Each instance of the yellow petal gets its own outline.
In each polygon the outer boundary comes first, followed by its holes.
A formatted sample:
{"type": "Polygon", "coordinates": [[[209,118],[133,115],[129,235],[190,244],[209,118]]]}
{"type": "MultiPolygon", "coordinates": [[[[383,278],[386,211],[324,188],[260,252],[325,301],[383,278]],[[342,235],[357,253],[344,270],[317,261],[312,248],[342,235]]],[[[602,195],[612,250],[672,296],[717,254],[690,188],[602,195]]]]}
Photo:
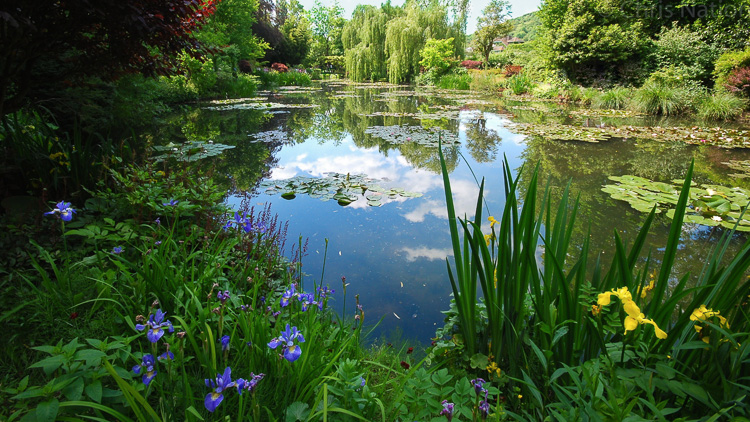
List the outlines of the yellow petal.
{"type": "Polygon", "coordinates": [[[653,326],[654,327],[657,338],[662,339],[666,339],[667,337],[667,333],[660,329],[656,323],[653,320],[644,318],[639,321],[642,323],[649,324],[653,326]]]}
{"type": "Polygon", "coordinates": [[[624,325],[626,333],[629,331],[632,331],[636,329],[638,325],[638,321],[634,318],[630,316],[629,316],[625,318],[624,325]]]}
{"type": "Polygon", "coordinates": [[[703,327],[698,325],[695,325],[694,328],[697,333],[700,333],[702,331],[703,327]]]}
{"type": "Polygon", "coordinates": [[[635,302],[631,300],[628,300],[623,302],[623,307],[628,316],[638,319],[641,314],[641,312],[639,308],[635,303],[635,302]]]}
{"type": "Polygon", "coordinates": [[[597,304],[601,306],[605,306],[610,304],[611,302],[611,295],[614,294],[610,292],[606,292],[598,295],[598,299],[597,304]]]}
{"type": "Polygon", "coordinates": [[[632,300],[632,296],[627,287],[622,287],[615,292],[618,297],[623,301],[630,300],[632,300]]]}

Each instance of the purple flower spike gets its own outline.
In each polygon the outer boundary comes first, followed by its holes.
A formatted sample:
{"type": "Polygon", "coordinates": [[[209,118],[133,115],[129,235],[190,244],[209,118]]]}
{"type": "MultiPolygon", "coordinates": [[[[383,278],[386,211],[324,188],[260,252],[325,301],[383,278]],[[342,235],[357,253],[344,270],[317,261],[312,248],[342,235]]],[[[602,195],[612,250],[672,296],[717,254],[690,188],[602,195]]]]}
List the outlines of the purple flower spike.
{"type": "Polygon", "coordinates": [[[56,215],[63,221],[68,222],[72,220],[74,213],[78,212],[71,207],[71,203],[62,201],[56,204],[56,208],[49,212],[43,213],[46,215],[56,215]]]}
{"type": "Polygon", "coordinates": [[[438,414],[440,415],[445,415],[449,422],[452,420],[453,416],[454,407],[454,403],[448,402],[447,400],[443,400],[442,404],[443,406],[443,410],[438,414]]]}
{"type": "Polygon", "coordinates": [[[225,292],[219,291],[217,294],[217,298],[221,301],[222,305],[226,303],[226,301],[230,298],[230,294],[228,290],[223,291],[225,292]]]}
{"type": "Polygon", "coordinates": [[[286,324],[286,331],[282,331],[280,336],[271,340],[268,345],[271,349],[275,349],[280,346],[282,347],[283,357],[290,362],[296,361],[301,355],[301,349],[298,345],[294,344],[294,340],[298,340],[300,343],[305,341],[303,335],[298,330],[296,326],[290,328],[290,324],[286,324]]]}
{"type": "Polygon", "coordinates": [[[228,335],[224,335],[220,340],[222,347],[222,351],[224,352],[228,350],[229,350],[230,344],[230,336],[228,335]]]}
{"type": "Polygon", "coordinates": [[[213,388],[213,391],[207,394],[204,401],[204,405],[208,411],[213,413],[222,401],[224,397],[223,396],[224,390],[236,386],[235,382],[231,380],[231,368],[227,367],[224,372],[224,374],[217,374],[217,377],[213,380],[207,379],[205,380],[206,386],[213,388]]]}
{"type": "Polygon", "coordinates": [[[485,380],[481,378],[477,378],[473,380],[472,379],[471,383],[474,388],[476,393],[478,396],[487,391],[483,386],[485,382],[485,380]]]}
{"type": "Polygon", "coordinates": [[[482,401],[479,406],[480,413],[482,420],[486,420],[489,414],[490,406],[489,402],[487,401],[485,396],[485,400],[482,401]]]}
{"type": "Polygon", "coordinates": [[[139,331],[142,331],[148,327],[147,337],[150,342],[154,343],[158,342],[164,334],[164,328],[167,328],[171,334],[174,330],[172,323],[168,320],[164,322],[164,316],[167,314],[160,309],[154,314],[150,314],[148,320],[145,325],[143,324],[136,324],[135,328],[139,331]]]}
{"type": "Polygon", "coordinates": [[[252,392],[256,386],[259,381],[265,377],[265,374],[262,373],[257,375],[251,373],[251,380],[238,379],[236,384],[237,384],[238,393],[241,395],[245,390],[252,392]]]}
{"type": "Polygon", "coordinates": [[[139,365],[135,365],[132,369],[136,375],[140,375],[143,370],[142,381],[147,386],[157,374],[156,367],[156,363],[154,358],[152,354],[147,354],[142,357],[142,361],[139,365]]]}

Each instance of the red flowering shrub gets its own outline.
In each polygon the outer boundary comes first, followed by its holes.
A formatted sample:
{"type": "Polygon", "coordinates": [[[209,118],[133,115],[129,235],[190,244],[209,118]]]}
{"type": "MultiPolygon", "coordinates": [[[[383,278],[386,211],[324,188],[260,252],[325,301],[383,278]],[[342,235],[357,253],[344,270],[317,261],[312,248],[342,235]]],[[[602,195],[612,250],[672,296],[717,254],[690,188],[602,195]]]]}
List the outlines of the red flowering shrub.
{"type": "Polygon", "coordinates": [[[506,76],[509,77],[516,75],[522,72],[523,68],[521,66],[513,65],[507,65],[504,71],[506,76]]]}
{"type": "Polygon", "coordinates": [[[743,67],[733,70],[728,77],[724,86],[731,92],[747,97],[750,97],[750,67],[743,67]]]}
{"type": "Polygon", "coordinates": [[[285,65],[281,63],[273,63],[271,66],[272,69],[277,71],[281,73],[284,73],[288,71],[288,67],[285,65]]]}
{"type": "Polygon", "coordinates": [[[461,66],[467,69],[477,69],[482,65],[482,61],[465,60],[460,63],[461,66]]]}

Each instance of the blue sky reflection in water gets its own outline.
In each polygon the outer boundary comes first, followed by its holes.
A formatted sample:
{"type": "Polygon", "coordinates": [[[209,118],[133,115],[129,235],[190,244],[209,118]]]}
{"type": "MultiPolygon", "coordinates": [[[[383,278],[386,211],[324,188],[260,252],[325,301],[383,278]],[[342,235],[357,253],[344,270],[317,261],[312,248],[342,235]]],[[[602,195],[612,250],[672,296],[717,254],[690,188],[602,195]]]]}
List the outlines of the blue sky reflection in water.
{"type": "MultiPolygon", "coordinates": [[[[305,289],[311,289],[313,281],[320,282],[326,237],[329,241],[324,281],[336,290],[336,307],[344,305],[340,278],[345,275],[347,283],[347,314],[354,309],[354,295],[359,293],[368,324],[384,316],[377,334],[400,329],[405,337],[427,342],[443,319],[442,311],[448,309],[451,291],[445,261],[447,256],[452,255],[441,175],[432,171],[413,167],[395,148],[385,155],[376,148],[359,148],[348,134],[341,143],[321,142],[314,138],[292,145],[285,145],[277,155],[278,165],[272,170],[271,179],[282,180],[298,176],[321,177],[330,172],[358,174],[381,180],[383,187],[397,187],[421,193],[422,197],[387,200],[379,207],[371,207],[362,199],[344,207],[334,200],[324,201],[299,194],[294,200],[284,200],[278,195],[262,194],[253,198],[252,204],[256,206],[269,202],[281,219],[289,221],[289,242],[294,241],[297,234],[309,239],[308,256],[303,259],[303,271],[309,275],[305,280],[305,289]]],[[[502,206],[502,168],[500,159],[486,164],[478,164],[465,149],[465,126],[460,126],[461,154],[468,162],[461,161],[451,175],[456,206],[458,215],[473,215],[479,188],[468,166],[480,177],[487,178],[486,198],[493,212],[502,206]]],[[[494,129],[503,140],[498,157],[506,153],[514,169],[520,166],[523,146],[513,143],[522,141],[523,136],[510,133],[500,124],[501,117],[493,113],[485,113],[486,129],[494,129]]]]}

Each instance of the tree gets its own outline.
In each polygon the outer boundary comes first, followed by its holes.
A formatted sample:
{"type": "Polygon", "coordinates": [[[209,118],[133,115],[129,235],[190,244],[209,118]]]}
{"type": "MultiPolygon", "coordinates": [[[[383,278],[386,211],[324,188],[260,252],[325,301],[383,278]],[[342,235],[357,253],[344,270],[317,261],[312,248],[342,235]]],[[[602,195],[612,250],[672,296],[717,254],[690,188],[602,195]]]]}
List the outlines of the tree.
{"type": "Polygon", "coordinates": [[[360,5],[355,9],[351,20],[346,23],[342,31],[342,42],[345,52],[345,67],[348,77],[354,81],[373,80],[378,80],[386,77],[386,64],[385,47],[386,27],[388,20],[388,15],[381,9],[367,5],[360,5]]]}
{"type": "Polygon", "coordinates": [[[453,45],[454,38],[442,39],[437,40],[432,38],[426,41],[425,47],[421,50],[420,55],[422,59],[419,64],[428,71],[433,73],[436,76],[440,76],[446,73],[453,65],[455,61],[452,57],[454,52],[453,45]]]}
{"type": "Polygon", "coordinates": [[[248,60],[252,62],[263,56],[264,50],[269,46],[252,32],[252,27],[256,20],[256,14],[258,7],[257,0],[222,0],[216,7],[215,13],[210,17],[197,35],[198,39],[206,45],[211,46],[214,57],[214,63],[218,66],[219,60],[226,60],[229,68],[237,68],[239,60],[248,60]]]}
{"type": "Polygon", "coordinates": [[[510,6],[506,0],[492,0],[483,10],[483,15],[479,17],[478,22],[477,30],[474,35],[473,44],[476,51],[481,54],[484,59],[485,67],[489,61],[489,54],[492,52],[494,40],[506,36],[512,30],[512,26],[508,21],[510,6]]]}
{"type": "Polygon", "coordinates": [[[316,0],[315,5],[309,13],[308,18],[312,25],[313,39],[309,57],[314,64],[321,65],[327,56],[343,56],[344,52],[342,41],[342,31],[346,21],[343,17],[344,10],[336,0],[330,7],[325,7],[320,4],[319,0],[316,0]]]}
{"type": "Polygon", "coordinates": [[[215,10],[215,0],[107,0],[87,1],[26,0],[1,3],[0,12],[0,116],[13,112],[22,107],[29,96],[39,99],[49,95],[50,87],[58,90],[65,84],[73,84],[84,77],[92,75],[114,80],[123,74],[138,72],[148,75],[169,74],[175,67],[177,54],[182,51],[194,56],[201,56],[205,51],[194,37],[194,33],[215,10]]]}

